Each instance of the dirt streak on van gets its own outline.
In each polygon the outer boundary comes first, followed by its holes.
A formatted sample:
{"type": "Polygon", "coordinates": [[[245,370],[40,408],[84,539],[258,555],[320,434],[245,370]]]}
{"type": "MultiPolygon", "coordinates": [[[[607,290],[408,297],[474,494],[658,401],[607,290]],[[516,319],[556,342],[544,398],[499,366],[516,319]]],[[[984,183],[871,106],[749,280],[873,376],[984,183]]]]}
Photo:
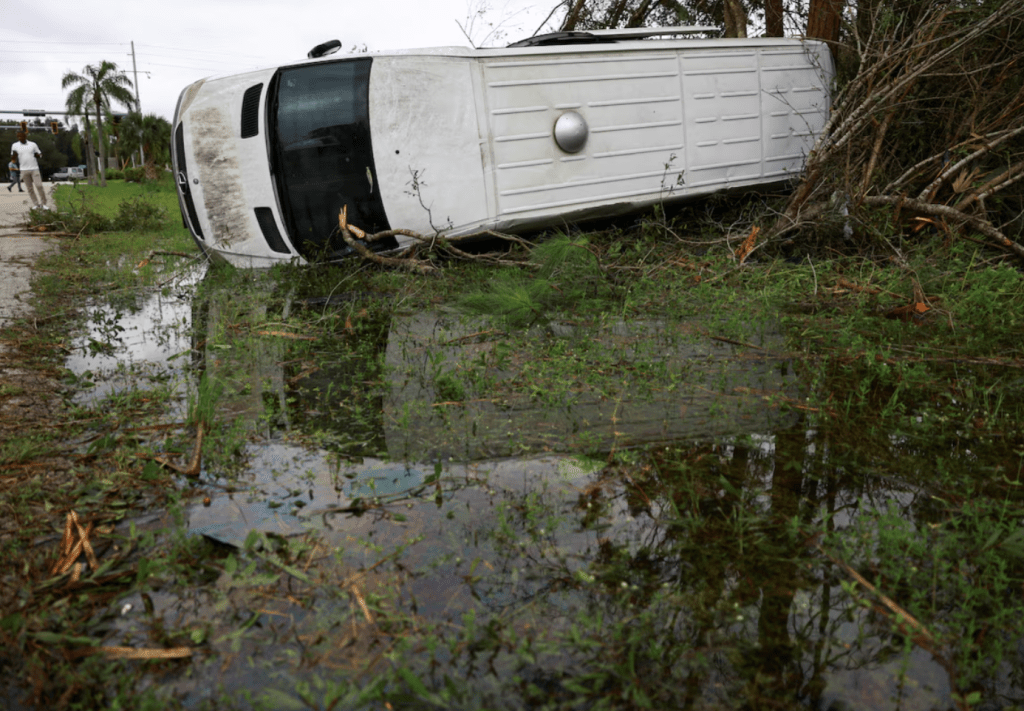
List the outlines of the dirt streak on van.
{"type": "Polygon", "coordinates": [[[341,57],[317,57],[290,65],[198,81],[182,91],[174,116],[173,158],[183,218],[201,248],[238,266],[268,266],[281,261],[343,256],[347,249],[337,232],[339,211],[346,205],[349,223],[371,232],[398,226],[424,233],[468,234],[484,228],[515,231],[639,210],[662,201],[690,199],[721,190],[786,182],[799,174],[828,117],[833,61],[824,43],[791,39],[644,39],[651,34],[680,34],[677,28],[544,35],[503,49],[431,48],[341,57]]]}

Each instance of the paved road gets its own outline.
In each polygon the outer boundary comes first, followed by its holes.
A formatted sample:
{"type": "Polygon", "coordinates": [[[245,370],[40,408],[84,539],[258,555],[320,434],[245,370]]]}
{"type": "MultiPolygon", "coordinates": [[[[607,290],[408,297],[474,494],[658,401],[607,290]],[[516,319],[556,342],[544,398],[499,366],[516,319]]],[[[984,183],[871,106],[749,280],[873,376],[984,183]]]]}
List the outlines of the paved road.
{"type": "MultiPolygon", "coordinates": [[[[8,183],[3,181],[0,185],[0,227],[12,227],[24,225],[27,220],[27,214],[30,207],[30,202],[27,190],[19,193],[16,185],[11,191],[7,191],[8,183]]],[[[52,200],[52,191],[55,185],[64,183],[43,182],[46,192],[49,206],[54,207],[52,200]]]]}
{"type": "MultiPolygon", "coordinates": [[[[27,192],[19,193],[16,187],[10,193],[6,189],[6,184],[0,184],[0,327],[6,326],[12,319],[25,313],[27,309],[27,296],[30,291],[31,266],[36,256],[50,247],[45,237],[24,232],[22,228],[26,223],[30,205],[27,192]]],[[[52,183],[45,183],[48,195],[52,187],[52,183]]],[[[0,353],[4,349],[0,343],[0,353]]]]}

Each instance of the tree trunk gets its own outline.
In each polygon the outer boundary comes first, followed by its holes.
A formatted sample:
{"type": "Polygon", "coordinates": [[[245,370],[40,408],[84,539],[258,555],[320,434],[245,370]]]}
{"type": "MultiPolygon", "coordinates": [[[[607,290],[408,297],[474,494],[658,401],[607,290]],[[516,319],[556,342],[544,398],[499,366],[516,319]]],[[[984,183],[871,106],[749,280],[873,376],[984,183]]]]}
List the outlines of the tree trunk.
{"type": "Polygon", "coordinates": [[[813,39],[819,39],[833,44],[839,42],[843,4],[843,0],[811,0],[809,9],[806,36],[813,39]]]}
{"type": "Polygon", "coordinates": [[[613,29],[618,27],[622,17],[625,13],[628,0],[617,0],[609,9],[605,17],[604,24],[605,28],[609,29],[613,29]]]}
{"type": "Polygon", "coordinates": [[[94,154],[91,137],[91,129],[88,116],[88,112],[86,109],[84,120],[85,129],[84,136],[84,160],[86,167],[87,182],[91,185],[96,185],[97,183],[94,161],[94,154]]]}
{"type": "Polygon", "coordinates": [[[97,126],[97,132],[100,154],[99,179],[99,183],[100,187],[106,187],[105,171],[106,157],[106,148],[102,126],[101,105],[99,94],[97,92],[96,104],[97,126]]]}
{"type": "Polygon", "coordinates": [[[576,28],[581,18],[581,14],[585,5],[585,0],[575,0],[570,7],[560,31],[574,31],[576,28]]]}
{"type": "Polygon", "coordinates": [[[876,4],[875,0],[857,0],[856,20],[855,27],[861,43],[867,42],[873,30],[873,15],[876,4]]]}
{"type": "Polygon", "coordinates": [[[724,0],[725,37],[736,38],[745,38],[747,35],[747,15],[745,10],[742,5],[740,0],[724,0]]]}
{"type": "Polygon", "coordinates": [[[783,8],[783,0],[765,0],[764,4],[766,25],[766,36],[771,37],[784,37],[783,8]]]}
{"type": "Polygon", "coordinates": [[[147,157],[144,163],[145,176],[147,180],[155,180],[159,178],[159,173],[155,165],[154,159],[155,155],[150,145],[144,145],[144,151],[147,157]]]}
{"type": "Polygon", "coordinates": [[[643,27],[648,14],[651,12],[653,0],[642,0],[639,6],[632,12],[628,21],[625,27],[634,28],[643,27]]]}

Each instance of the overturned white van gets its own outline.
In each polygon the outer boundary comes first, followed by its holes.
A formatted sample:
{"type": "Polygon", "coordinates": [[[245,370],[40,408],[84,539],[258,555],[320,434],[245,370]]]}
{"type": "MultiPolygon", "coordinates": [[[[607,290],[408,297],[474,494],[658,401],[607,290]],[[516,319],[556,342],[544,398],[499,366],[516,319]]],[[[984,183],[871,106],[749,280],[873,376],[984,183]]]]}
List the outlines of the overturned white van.
{"type": "Polygon", "coordinates": [[[173,157],[183,219],[201,248],[238,266],[269,266],[279,261],[337,257],[349,251],[338,233],[338,214],[347,205],[348,222],[370,232],[394,228],[462,236],[484,229],[520,231],[589,218],[626,213],[668,201],[690,199],[728,188],[745,188],[787,181],[800,174],[806,156],[827,121],[833,64],[824,43],[794,39],[678,39],[678,35],[703,28],[656,28],[540,36],[502,49],[433,48],[344,56],[316,56],[290,65],[198,81],[182,91],[174,116],[173,157]]]}

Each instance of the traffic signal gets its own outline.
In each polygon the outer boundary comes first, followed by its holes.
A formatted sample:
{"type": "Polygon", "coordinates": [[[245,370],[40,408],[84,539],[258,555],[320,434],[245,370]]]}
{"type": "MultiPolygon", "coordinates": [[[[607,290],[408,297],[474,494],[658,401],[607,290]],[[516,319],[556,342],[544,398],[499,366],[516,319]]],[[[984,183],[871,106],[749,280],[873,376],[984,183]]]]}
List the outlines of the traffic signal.
{"type": "Polygon", "coordinates": [[[59,122],[56,120],[51,120],[50,123],[51,132],[55,135],[59,135],[59,122]]]}

